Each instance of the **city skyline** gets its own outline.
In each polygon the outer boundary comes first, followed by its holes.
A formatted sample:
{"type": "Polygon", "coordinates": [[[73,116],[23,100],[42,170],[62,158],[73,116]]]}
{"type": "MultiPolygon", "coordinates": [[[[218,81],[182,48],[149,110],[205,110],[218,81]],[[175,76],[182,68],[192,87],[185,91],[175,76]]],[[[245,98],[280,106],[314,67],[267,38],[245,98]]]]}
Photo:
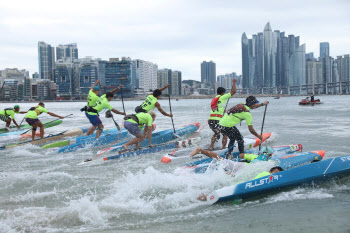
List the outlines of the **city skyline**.
{"type": "Polygon", "coordinates": [[[330,42],[330,56],[334,57],[349,53],[350,23],[347,14],[350,4],[344,1],[319,1],[280,3],[276,1],[271,1],[267,9],[266,4],[256,1],[252,4],[232,3],[227,1],[216,3],[205,1],[178,2],[160,1],[133,1],[134,4],[122,2],[103,1],[93,9],[81,2],[65,2],[54,7],[44,6],[43,1],[25,2],[0,2],[0,27],[3,34],[0,45],[1,54],[0,59],[0,69],[11,68],[28,69],[31,74],[38,72],[37,43],[42,40],[56,48],[60,44],[65,44],[76,42],[79,46],[79,57],[92,56],[106,60],[111,57],[128,57],[150,61],[161,67],[171,67],[175,70],[181,70],[183,74],[183,79],[193,79],[199,81],[201,77],[198,65],[203,61],[214,61],[217,66],[217,74],[221,74],[235,72],[242,75],[241,48],[241,36],[244,31],[249,35],[261,30],[261,26],[269,22],[275,27],[292,34],[299,35],[306,46],[306,53],[314,53],[318,58],[320,42],[330,42]],[[74,8],[83,10],[85,15],[77,17],[74,8]],[[183,12],[169,16],[168,10],[183,12]],[[68,3],[70,9],[65,7],[68,3]]]}

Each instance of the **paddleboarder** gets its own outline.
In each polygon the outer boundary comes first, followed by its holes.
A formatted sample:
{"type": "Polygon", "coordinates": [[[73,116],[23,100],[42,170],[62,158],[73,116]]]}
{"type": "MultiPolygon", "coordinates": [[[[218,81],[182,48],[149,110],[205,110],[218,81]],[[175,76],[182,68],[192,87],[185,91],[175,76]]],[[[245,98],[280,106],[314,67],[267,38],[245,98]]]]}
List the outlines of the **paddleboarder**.
{"type": "Polygon", "coordinates": [[[38,105],[31,108],[30,108],[25,116],[25,119],[27,123],[31,126],[32,126],[32,141],[36,140],[35,139],[35,133],[38,126],[40,129],[40,135],[41,139],[43,139],[44,131],[44,126],[41,121],[37,118],[40,114],[45,113],[46,113],[52,116],[62,119],[64,119],[64,117],[58,115],[48,111],[45,107],[44,103],[42,102],[41,101],[38,105]]]}
{"type": "Polygon", "coordinates": [[[170,84],[168,84],[164,87],[159,89],[154,90],[152,94],[148,95],[144,102],[139,106],[138,105],[135,109],[135,112],[138,113],[142,112],[146,113],[152,110],[156,107],[164,116],[173,117],[173,114],[169,114],[164,111],[161,107],[158,101],[161,95],[163,90],[170,87],[170,84]]]}
{"type": "Polygon", "coordinates": [[[270,104],[267,100],[263,103],[259,103],[255,96],[250,96],[246,98],[246,104],[239,104],[228,110],[226,115],[222,117],[219,123],[222,131],[230,140],[228,147],[230,148],[228,152],[229,156],[232,152],[234,143],[237,139],[238,144],[238,148],[240,153],[240,157],[244,156],[244,142],[243,137],[240,132],[235,125],[239,123],[244,120],[246,120],[246,123],[250,132],[261,140],[263,139],[262,136],[255,131],[252,124],[252,116],[249,109],[255,109],[262,106],[270,104]]]}
{"type": "Polygon", "coordinates": [[[220,134],[223,134],[222,145],[222,149],[226,149],[227,140],[227,136],[220,131],[219,126],[219,122],[225,113],[227,100],[236,93],[236,84],[237,80],[236,79],[232,79],[232,87],[230,92],[226,94],[225,95],[226,90],[222,87],[218,87],[217,90],[217,96],[212,100],[211,105],[211,111],[210,116],[208,122],[208,124],[210,128],[214,133],[214,134],[211,139],[211,144],[209,150],[213,150],[215,142],[219,140],[220,138],[220,134]]]}
{"type": "Polygon", "coordinates": [[[88,95],[87,101],[87,105],[82,108],[81,111],[86,111],[88,107],[93,106],[98,99],[99,98],[98,93],[99,95],[100,87],[98,85],[100,82],[100,80],[97,80],[93,86],[91,88],[88,95]]]}
{"type": "Polygon", "coordinates": [[[20,128],[20,127],[15,120],[15,114],[23,114],[28,112],[20,111],[20,106],[19,105],[15,105],[14,108],[7,108],[3,110],[0,111],[0,120],[1,120],[7,123],[6,124],[5,131],[7,132],[9,131],[8,127],[10,126],[12,119],[13,123],[18,127],[16,128],[20,128]]]}
{"type": "Polygon", "coordinates": [[[86,136],[91,135],[92,135],[97,126],[96,136],[96,140],[100,136],[104,128],[102,122],[99,117],[99,112],[106,108],[117,114],[126,115],[126,113],[125,112],[121,112],[115,109],[110,105],[109,101],[111,101],[112,100],[114,96],[114,92],[118,90],[118,89],[123,87],[120,84],[119,88],[117,88],[110,92],[107,92],[107,94],[102,95],[95,103],[92,107],[90,106],[85,113],[87,117],[92,125],[88,131],[87,130],[86,136]]]}
{"type": "Polygon", "coordinates": [[[146,137],[149,141],[149,147],[154,147],[151,143],[152,135],[152,124],[156,117],[156,113],[153,111],[149,111],[148,113],[144,113],[142,112],[135,115],[129,115],[124,118],[125,122],[124,123],[124,128],[129,131],[128,132],[136,137],[128,142],[122,145],[123,149],[128,149],[128,147],[134,144],[135,144],[135,148],[133,149],[137,149],[139,143],[140,144],[146,137]],[[142,130],[145,125],[144,131],[144,135],[142,134],[142,130]]]}

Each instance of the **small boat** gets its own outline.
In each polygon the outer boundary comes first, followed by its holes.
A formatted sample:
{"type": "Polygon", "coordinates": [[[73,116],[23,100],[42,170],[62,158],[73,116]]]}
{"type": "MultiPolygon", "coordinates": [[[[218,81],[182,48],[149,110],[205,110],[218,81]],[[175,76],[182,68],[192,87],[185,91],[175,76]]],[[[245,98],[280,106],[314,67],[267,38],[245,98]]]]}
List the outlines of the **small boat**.
{"type": "Polygon", "coordinates": [[[207,197],[207,203],[210,204],[233,200],[245,200],[258,197],[279,191],[286,188],[309,184],[314,185],[314,184],[326,181],[336,177],[341,178],[350,175],[350,155],[345,156],[336,157],[300,166],[287,170],[256,179],[245,182],[235,185],[222,188],[210,193],[207,197]]]}
{"type": "Polygon", "coordinates": [[[178,97],[177,99],[176,97],[176,101],[179,101],[178,97]]]}
{"type": "Polygon", "coordinates": [[[276,97],[273,98],[275,99],[280,99],[280,96],[276,96],[276,97]]]}
{"type": "Polygon", "coordinates": [[[319,99],[312,101],[308,99],[301,99],[303,100],[299,101],[299,105],[309,105],[322,104],[322,103],[319,99]]]}

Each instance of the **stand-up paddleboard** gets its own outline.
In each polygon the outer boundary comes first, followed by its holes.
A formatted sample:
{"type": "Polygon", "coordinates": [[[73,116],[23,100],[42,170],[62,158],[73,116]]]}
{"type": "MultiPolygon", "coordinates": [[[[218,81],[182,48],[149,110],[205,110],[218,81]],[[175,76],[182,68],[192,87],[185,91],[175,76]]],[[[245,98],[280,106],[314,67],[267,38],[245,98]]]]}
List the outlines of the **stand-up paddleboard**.
{"type": "MultiPolygon", "coordinates": [[[[25,125],[21,125],[19,130],[16,126],[13,126],[9,127],[9,128],[11,132],[13,131],[27,129],[28,129],[32,127],[28,124],[23,124],[25,125]]],[[[0,134],[5,133],[6,133],[6,132],[5,128],[0,128],[0,134]]]]}
{"type": "MultiPolygon", "coordinates": [[[[200,124],[198,122],[193,124],[192,124],[176,129],[176,135],[174,135],[174,131],[169,129],[170,130],[165,130],[155,133],[152,134],[152,144],[155,145],[162,143],[164,143],[177,138],[177,137],[194,132],[199,128],[200,124]]],[[[109,148],[108,147],[108,152],[116,152],[125,149],[120,146],[125,143],[123,143],[122,144],[118,144],[109,148]]],[[[147,145],[149,144],[148,139],[146,139],[141,143],[141,147],[149,146],[147,145]]],[[[100,151],[99,150],[97,154],[104,153],[106,152],[106,149],[104,149],[100,151]]]]}
{"type": "Polygon", "coordinates": [[[38,138],[33,141],[19,142],[21,143],[12,144],[1,147],[0,146],[0,150],[3,150],[12,148],[25,145],[28,144],[33,144],[33,145],[45,143],[49,141],[52,141],[61,139],[61,138],[74,136],[85,133],[90,128],[88,127],[81,127],[83,128],[78,128],[66,131],[61,132],[61,133],[50,135],[47,136],[42,139],[38,138]]]}
{"type": "MultiPolygon", "coordinates": [[[[198,160],[184,165],[184,166],[177,168],[176,171],[177,173],[182,172],[186,170],[188,172],[201,173],[205,173],[210,165],[212,169],[213,167],[211,163],[212,163],[213,159],[211,158],[206,158],[204,159],[198,160]]],[[[279,146],[271,147],[272,151],[273,151],[273,155],[271,159],[277,161],[275,160],[281,159],[283,162],[284,160],[280,158],[284,158],[293,157],[293,154],[291,157],[289,154],[302,151],[302,145],[300,144],[290,144],[292,145],[279,146]]],[[[241,159],[239,157],[239,152],[234,152],[233,155],[234,158],[232,162],[235,163],[235,162],[240,163],[241,159]]],[[[313,160],[313,158],[309,157],[307,158],[299,158],[299,161],[297,161],[298,165],[302,164],[305,160],[308,162],[313,160]]],[[[247,150],[246,153],[253,154],[258,154],[260,150],[256,149],[247,150]]],[[[253,163],[261,161],[260,157],[257,158],[257,159],[252,162],[253,163]]],[[[219,155],[223,157],[225,152],[224,152],[219,155]]],[[[266,156],[261,156],[265,160],[266,156]]]]}
{"type": "Polygon", "coordinates": [[[103,158],[103,160],[107,160],[123,158],[129,157],[142,155],[145,154],[156,153],[165,150],[170,149],[174,149],[180,146],[183,147],[190,147],[197,143],[202,139],[198,138],[194,138],[184,143],[184,141],[179,141],[161,144],[157,145],[153,147],[149,147],[140,148],[136,150],[125,150],[121,145],[117,155],[115,155],[103,158]]]}
{"type": "MultiPolygon", "coordinates": [[[[260,142],[260,139],[256,137],[255,138],[251,138],[245,137],[244,140],[244,147],[248,150],[253,148],[259,146],[260,142]]],[[[168,154],[162,157],[161,162],[164,163],[171,163],[172,160],[177,159],[188,159],[189,157],[189,155],[183,155],[177,156],[176,152],[172,155],[170,155],[168,154]]],[[[271,137],[271,133],[265,133],[264,135],[263,133],[263,138],[262,142],[271,137]]],[[[224,150],[214,151],[220,154],[222,152],[227,150],[225,148],[224,150]]],[[[239,149],[235,149],[234,147],[234,151],[239,149]]]]}
{"type": "Polygon", "coordinates": [[[266,195],[273,192],[280,191],[286,188],[302,185],[312,184],[326,181],[336,177],[341,178],[350,175],[350,155],[344,156],[329,159],[297,167],[257,179],[235,185],[222,188],[215,191],[207,195],[207,203],[211,204],[234,200],[246,200],[252,198],[256,198],[263,195],[266,195]]]}
{"type": "MultiPolygon", "coordinates": [[[[47,122],[43,122],[44,128],[49,128],[55,126],[56,126],[62,123],[62,120],[54,120],[56,121],[47,122]]],[[[0,134],[0,136],[4,136],[17,135],[25,133],[29,130],[27,129],[23,130],[21,130],[10,132],[8,132],[0,134]]]]}

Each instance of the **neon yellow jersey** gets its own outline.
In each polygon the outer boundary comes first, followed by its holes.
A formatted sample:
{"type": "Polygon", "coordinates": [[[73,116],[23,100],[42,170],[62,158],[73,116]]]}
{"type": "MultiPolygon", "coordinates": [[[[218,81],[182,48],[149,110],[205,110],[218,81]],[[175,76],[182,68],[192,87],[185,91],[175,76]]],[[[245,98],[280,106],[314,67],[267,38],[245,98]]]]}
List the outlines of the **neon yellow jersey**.
{"type": "MultiPolygon", "coordinates": [[[[138,127],[142,130],[144,125],[146,124],[148,126],[152,126],[153,120],[152,116],[148,113],[141,113],[143,112],[136,114],[136,118],[137,117],[139,121],[139,125],[138,127]]],[[[131,119],[127,119],[129,120],[125,120],[130,122],[132,123],[136,123],[137,125],[137,122],[131,119]]]]}
{"type": "Polygon", "coordinates": [[[44,113],[48,113],[48,110],[41,106],[36,106],[34,107],[37,109],[28,111],[26,115],[25,114],[25,118],[36,119],[37,119],[37,116],[44,112],[44,113]]]}
{"type": "Polygon", "coordinates": [[[272,175],[268,172],[263,172],[259,174],[253,179],[256,179],[267,176],[272,175]]]}
{"type": "Polygon", "coordinates": [[[4,110],[6,109],[0,111],[0,115],[9,116],[13,119],[14,119],[14,115],[15,113],[18,114],[13,110],[15,109],[11,110],[4,110]]]}
{"type": "Polygon", "coordinates": [[[87,101],[87,107],[91,106],[95,106],[94,105],[99,98],[93,91],[94,90],[90,90],[89,93],[87,101]]]}
{"type": "MultiPolygon", "coordinates": [[[[227,114],[220,119],[219,125],[226,127],[232,127],[239,123],[243,120],[246,120],[246,122],[248,126],[252,125],[252,114],[251,116],[250,112],[240,112],[242,113],[237,113],[229,115],[227,114]]],[[[250,109],[248,106],[244,105],[247,110],[249,111],[250,109]]]]}
{"type": "Polygon", "coordinates": [[[108,100],[106,97],[106,93],[105,95],[102,95],[96,102],[93,107],[93,109],[97,110],[98,113],[90,112],[86,112],[90,115],[98,115],[99,112],[106,108],[109,108],[107,109],[111,110],[113,109],[108,100]]]}
{"type": "Polygon", "coordinates": [[[257,158],[259,156],[255,154],[244,154],[244,160],[247,160],[251,162],[257,158]]]}
{"type": "Polygon", "coordinates": [[[155,104],[157,103],[158,99],[152,95],[148,95],[144,102],[143,102],[141,106],[142,108],[143,109],[147,111],[147,112],[155,108],[155,104]]]}
{"type": "MultiPolygon", "coordinates": [[[[227,93],[227,94],[222,95],[219,99],[217,103],[218,108],[216,109],[218,110],[211,110],[211,114],[210,115],[209,120],[221,120],[222,117],[216,116],[211,116],[214,115],[219,115],[223,116],[225,110],[225,106],[228,98],[229,99],[231,97],[231,93],[227,93]]],[[[215,98],[219,97],[221,95],[217,95],[215,98]]]]}

